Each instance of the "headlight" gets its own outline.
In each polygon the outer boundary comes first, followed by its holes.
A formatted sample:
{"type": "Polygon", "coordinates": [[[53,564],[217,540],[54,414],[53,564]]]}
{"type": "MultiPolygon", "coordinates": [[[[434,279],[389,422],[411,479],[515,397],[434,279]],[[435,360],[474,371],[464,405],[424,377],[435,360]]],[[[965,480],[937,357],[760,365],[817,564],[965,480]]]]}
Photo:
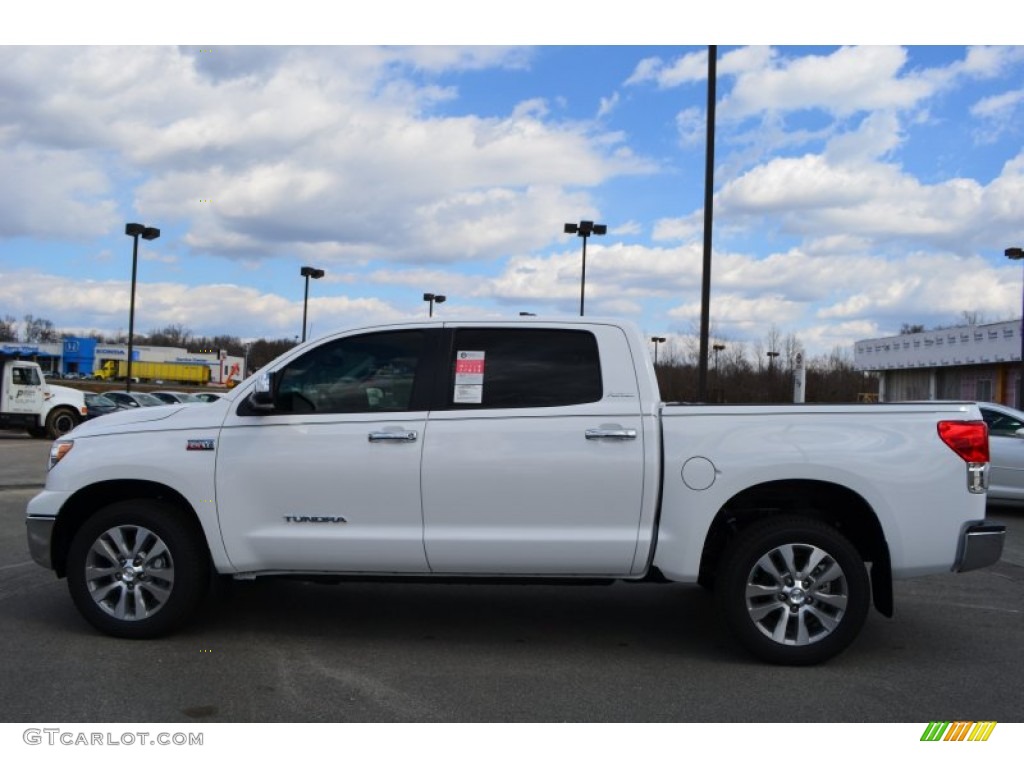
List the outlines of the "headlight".
{"type": "Polygon", "coordinates": [[[69,453],[74,444],[74,440],[58,440],[53,443],[50,450],[48,470],[51,469],[69,453]]]}

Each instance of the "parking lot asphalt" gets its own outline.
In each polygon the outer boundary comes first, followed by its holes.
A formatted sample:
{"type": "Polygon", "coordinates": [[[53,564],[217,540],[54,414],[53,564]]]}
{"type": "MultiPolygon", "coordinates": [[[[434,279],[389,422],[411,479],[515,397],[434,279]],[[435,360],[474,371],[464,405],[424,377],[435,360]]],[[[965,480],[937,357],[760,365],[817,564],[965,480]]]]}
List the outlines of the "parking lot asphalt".
{"type": "Polygon", "coordinates": [[[48,457],[51,441],[31,438],[24,431],[0,430],[0,488],[27,488],[40,487],[45,483],[48,457]]]}

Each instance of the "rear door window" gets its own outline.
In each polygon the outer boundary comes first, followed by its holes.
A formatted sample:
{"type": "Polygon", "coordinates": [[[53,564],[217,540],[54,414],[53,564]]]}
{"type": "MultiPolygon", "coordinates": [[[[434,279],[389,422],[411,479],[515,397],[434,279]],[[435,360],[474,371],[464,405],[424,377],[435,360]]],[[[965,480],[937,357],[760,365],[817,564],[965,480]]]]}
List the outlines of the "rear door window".
{"type": "Polygon", "coordinates": [[[587,331],[555,329],[459,328],[455,332],[449,367],[450,372],[446,406],[451,409],[524,408],[565,406],[599,401],[604,396],[598,347],[595,337],[587,331]]]}

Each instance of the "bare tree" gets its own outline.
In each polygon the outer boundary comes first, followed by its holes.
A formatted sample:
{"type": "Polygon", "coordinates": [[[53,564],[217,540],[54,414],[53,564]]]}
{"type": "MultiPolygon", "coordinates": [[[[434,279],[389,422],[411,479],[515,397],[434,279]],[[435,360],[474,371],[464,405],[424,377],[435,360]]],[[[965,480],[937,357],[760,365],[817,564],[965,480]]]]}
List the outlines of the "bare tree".
{"type": "Polygon", "coordinates": [[[25,341],[29,342],[42,343],[56,342],[60,340],[61,335],[56,329],[50,320],[43,318],[35,318],[30,313],[24,317],[25,327],[25,341]]]}
{"type": "Polygon", "coordinates": [[[154,345],[160,346],[181,347],[187,347],[193,336],[193,332],[181,324],[172,324],[159,329],[151,330],[148,335],[148,343],[154,345]]]}
{"type": "Polygon", "coordinates": [[[0,322],[0,341],[18,341],[18,330],[16,318],[10,315],[6,315],[0,322]]]}

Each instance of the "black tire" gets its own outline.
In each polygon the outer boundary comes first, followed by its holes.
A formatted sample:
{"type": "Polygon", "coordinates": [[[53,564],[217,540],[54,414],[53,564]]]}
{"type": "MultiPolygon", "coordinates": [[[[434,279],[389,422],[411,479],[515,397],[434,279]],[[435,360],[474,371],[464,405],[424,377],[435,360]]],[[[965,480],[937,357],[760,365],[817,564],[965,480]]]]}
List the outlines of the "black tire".
{"type": "Polygon", "coordinates": [[[68,553],[67,574],[69,591],[76,606],[87,621],[102,632],[118,637],[138,639],[163,636],[183,626],[195,613],[206,593],[209,583],[208,556],[204,541],[178,508],[159,500],[139,499],[114,503],[100,510],[86,521],[74,536],[68,553]]]}
{"type": "Polygon", "coordinates": [[[81,423],[82,419],[73,409],[66,407],[58,407],[51,410],[48,414],[46,420],[46,434],[52,439],[58,439],[72,430],[81,423]]]}
{"type": "Polygon", "coordinates": [[[800,516],[786,515],[759,521],[742,530],[725,550],[716,581],[716,595],[720,612],[726,624],[738,641],[753,655],[770,663],[790,665],[808,665],[822,662],[841,652],[853,642],[864,624],[870,603],[870,584],[865,564],[854,546],[832,526],[800,516]]]}

